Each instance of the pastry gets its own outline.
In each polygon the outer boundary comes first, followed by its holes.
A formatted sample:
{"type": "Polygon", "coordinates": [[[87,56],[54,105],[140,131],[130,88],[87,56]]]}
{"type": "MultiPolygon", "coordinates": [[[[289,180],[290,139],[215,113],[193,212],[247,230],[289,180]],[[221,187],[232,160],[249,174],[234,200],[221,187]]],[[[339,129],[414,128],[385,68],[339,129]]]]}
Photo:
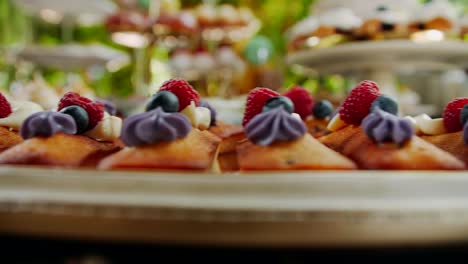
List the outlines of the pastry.
{"type": "Polygon", "coordinates": [[[247,137],[244,134],[242,126],[226,124],[221,122],[216,122],[219,123],[215,126],[210,127],[209,131],[218,137],[222,140],[219,146],[218,162],[221,172],[238,171],[239,169],[239,164],[237,158],[236,146],[247,137]]]}
{"type": "Polygon", "coordinates": [[[457,22],[459,15],[454,5],[447,0],[431,0],[433,1],[428,1],[420,8],[416,9],[414,16],[414,21],[409,24],[409,30],[411,34],[411,38],[416,41],[440,41],[449,38],[454,37],[456,34],[455,30],[457,26],[457,22]]]}
{"type": "Polygon", "coordinates": [[[415,131],[410,120],[406,118],[400,118],[396,116],[398,112],[398,105],[390,98],[380,94],[379,88],[374,82],[364,81],[354,88],[341,106],[339,111],[331,121],[328,127],[333,133],[320,138],[320,142],[332,149],[352,159],[361,169],[414,170],[459,170],[464,168],[464,164],[448,153],[414,135],[415,131]]]}
{"type": "Polygon", "coordinates": [[[104,112],[104,108],[102,104],[71,92],[64,95],[60,101],[57,109],[61,112],[49,111],[36,112],[25,119],[21,127],[20,133],[24,141],[0,154],[0,164],[44,165],[65,167],[94,166],[104,157],[121,149],[119,138],[121,126],[121,119],[104,112]]]}
{"type": "Polygon", "coordinates": [[[363,23],[356,32],[356,37],[361,40],[371,40],[394,39],[407,38],[409,34],[408,28],[409,20],[409,15],[408,11],[395,5],[391,6],[383,5],[376,8],[374,11],[367,15],[363,23]]]}
{"type": "Polygon", "coordinates": [[[158,92],[151,99],[146,107],[146,112],[129,117],[123,123],[121,140],[127,146],[122,150],[106,158],[99,164],[99,168],[107,170],[118,169],[142,169],[167,170],[219,171],[217,162],[218,146],[222,140],[207,130],[211,124],[211,110],[200,106],[200,95],[186,81],[175,79],[164,83],[158,92]]]}
{"type": "Polygon", "coordinates": [[[328,47],[352,40],[354,36],[354,31],[360,27],[363,23],[362,19],[355,15],[351,9],[339,7],[324,12],[316,17],[310,17],[300,22],[292,28],[291,33],[292,35],[288,50],[293,51],[314,48],[321,48],[328,47]]]}
{"type": "Polygon", "coordinates": [[[210,126],[208,131],[215,135],[221,139],[218,149],[218,161],[219,167],[222,172],[239,171],[239,166],[237,158],[236,148],[239,142],[246,138],[245,137],[242,126],[228,124],[217,120],[217,112],[210,104],[205,101],[201,100],[199,106],[204,107],[209,109],[211,114],[210,119],[211,119],[210,126]]]}
{"type": "Polygon", "coordinates": [[[218,17],[218,13],[216,8],[214,5],[208,4],[202,4],[198,6],[197,6],[195,10],[195,13],[199,22],[200,26],[205,28],[208,27],[213,27],[217,26],[218,17]]]}
{"type": "Polygon", "coordinates": [[[266,90],[266,88],[258,88],[251,91],[248,97],[244,119],[246,125],[244,129],[247,139],[237,145],[237,155],[241,171],[270,170],[350,170],[355,168],[354,163],[345,157],[327,148],[307,133],[306,127],[298,114],[293,112],[294,107],[293,103],[288,97],[282,96],[276,96],[274,92],[266,90]]]}
{"type": "Polygon", "coordinates": [[[468,166],[468,126],[466,121],[468,120],[468,98],[456,98],[447,104],[444,110],[443,118],[432,119],[426,115],[417,116],[412,120],[416,128],[417,128],[423,139],[450,153],[462,161],[468,166]]]}
{"type": "Polygon", "coordinates": [[[288,37],[288,51],[292,52],[304,49],[308,47],[308,46],[312,47],[316,41],[312,41],[317,39],[312,38],[311,43],[307,43],[307,40],[313,36],[314,32],[318,29],[319,23],[318,19],[314,16],[310,16],[300,21],[296,24],[290,29],[289,29],[287,33],[288,37]]]}
{"type": "Polygon", "coordinates": [[[460,20],[460,38],[465,41],[468,41],[468,15],[464,15],[460,20]]]}
{"type": "Polygon", "coordinates": [[[28,101],[20,101],[8,99],[4,95],[0,93],[0,153],[22,142],[23,140],[18,132],[22,124],[27,117],[32,114],[43,110],[41,106],[35,103],[28,101]]]}

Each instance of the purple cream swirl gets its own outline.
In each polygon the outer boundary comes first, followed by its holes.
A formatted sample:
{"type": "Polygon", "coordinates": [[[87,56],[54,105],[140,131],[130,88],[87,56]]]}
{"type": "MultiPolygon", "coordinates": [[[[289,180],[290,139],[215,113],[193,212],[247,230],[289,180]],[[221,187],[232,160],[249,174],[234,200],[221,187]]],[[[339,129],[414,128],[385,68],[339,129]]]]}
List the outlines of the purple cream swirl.
{"type": "Polygon", "coordinates": [[[464,143],[468,145],[468,121],[464,126],[463,131],[463,135],[464,143]]]}
{"type": "Polygon", "coordinates": [[[393,142],[400,145],[406,141],[411,139],[414,134],[414,129],[412,125],[410,120],[404,118],[400,118],[394,115],[388,113],[380,109],[376,109],[365,118],[362,123],[362,127],[366,134],[372,139],[379,143],[388,142],[393,142]]]}
{"type": "Polygon", "coordinates": [[[108,100],[102,99],[98,99],[95,101],[102,103],[106,112],[111,115],[116,115],[117,113],[117,109],[116,105],[112,102],[108,100]]]}
{"type": "Polygon", "coordinates": [[[44,111],[35,113],[30,116],[24,121],[20,130],[20,135],[25,139],[27,139],[38,136],[45,137],[49,137],[60,132],[66,134],[76,134],[77,128],[75,120],[69,115],[58,112],[48,111],[44,111]]]}
{"type": "Polygon", "coordinates": [[[278,107],[278,108],[258,114],[246,125],[245,130],[247,137],[256,144],[266,146],[278,141],[291,141],[301,137],[307,132],[307,130],[304,124],[301,120],[294,117],[282,107],[278,107]]]}
{"type": "Polygon", "coordinates": [[[162,110],[163,109],[159,107],[154,110],[140,114],[135,115],[128,118],[124,121],[121,134],[121,139],[124,144],[128,146],[136,146],[152,144],[159,142],[169,142],[187,136],[192,129],[191,124],[187,117],[179,113],[167,113],[162,110]]]}
{"type": "Polygon", "coordinates": [[[217,111],[207,102],[202,100],[201,102],[200,100],[200,105],[198,106],[208,108],[210,111],[211,119],[210,126],[216,126],[217,111]]]}

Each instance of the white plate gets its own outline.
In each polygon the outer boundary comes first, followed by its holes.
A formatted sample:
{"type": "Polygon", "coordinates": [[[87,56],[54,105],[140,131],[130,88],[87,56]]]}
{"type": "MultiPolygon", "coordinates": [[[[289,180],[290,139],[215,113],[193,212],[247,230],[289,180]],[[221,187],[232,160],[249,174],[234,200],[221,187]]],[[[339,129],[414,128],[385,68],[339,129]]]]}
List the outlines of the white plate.
{"type": "Polygon", "coordinates": [[[270,246],[361,246],[424,245],[438,243],[468,241],[468,175],[464,173],[438,172],[325,172],[255,173],[216,175],[170,172],[98,172],[90,170],[72,170],[0,167],[0,232],[16,234],[41,235],[76,238],[168,242],[195,244],[255,245],[270,246]]]}
{"type": "Polygon", "coordinates": [[[18,53],[18,57],[24,60],[30,61],[42,66],[49,67],[55,67],[67,70],[95,66],[102,66],[115,67],[119,68],[129,64],[130,60],[129,56],[123,52],[103,45],[95,44],[90,45],[68,44],[53,46],[39,46],[35,45],[26,47],[18,53]]]}

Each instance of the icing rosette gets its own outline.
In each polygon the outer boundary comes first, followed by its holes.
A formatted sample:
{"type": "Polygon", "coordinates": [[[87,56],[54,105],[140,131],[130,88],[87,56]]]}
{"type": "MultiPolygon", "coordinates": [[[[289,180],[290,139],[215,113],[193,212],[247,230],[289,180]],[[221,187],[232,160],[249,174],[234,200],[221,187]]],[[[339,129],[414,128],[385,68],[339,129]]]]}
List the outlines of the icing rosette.
{"type": "Polygon", "coordinates": [[[154,110],[140,114],[135,115],[128,118],[124,121],[121,134],[121,139],[126,146],[136,146],[152,144],[159,142],[170,142],[180,138],[183,138],[188,135],[192,128],[190,121],[183,114],[177,113],[165,113],[160,106],[154,110]]]}
{"type": "Polygon", "coordinates": [[[28,139],[36,136],[49,137],[55,134],[59,133],[70,134],[74,134],[77,132],[77,128],[75,120],[69,115],[57,112],[49,111],[41,111],[33,114],[26,119],[21,127],[20,134],[24,139],[28,139]]]}
{"type": "Polygon", "coordinates": [[[406,118],[400,118],[396,116],[377,108],[365,118],[362,123],[362,127],[365,133],[372,139],[379,143],[389,142],[393,142],[400,145],[407,141],[411,139],[415,132],[410,120],[406,118]]]}
{"type": "Polygon", "coordinates": [[[463,139],[465,144],[468,145],[468,122],[464,125],[463,132],[463,139]]]}
{"type": "Polygon", "coordinates": [[[258,114],[246,125],[245,130],[247,137],[256,144],[266,146],[278,141],[291,141],[301,137],[308,131],[300,117],[296,117],[284,110],[283,106],[278,107],[278,108],[258,114]]]}
{"type": "Polygon", "coordinates": [[[115,116],[117,113],[117,108],[115,104],[111,101],[104,99],[98,99],[95,101],[102,103],[104,106],[105,111],[110,115],[115,116]]]}
{"type": "Polygon", "coordinates": [[[216,124],[216,120],[217,114],[216,110],[207,102],[202,100],[200,102],[200,107],[204,107],[210,110],[210,117],[211,121],[210,122],[210,126],[215,126],[216,124]]]}

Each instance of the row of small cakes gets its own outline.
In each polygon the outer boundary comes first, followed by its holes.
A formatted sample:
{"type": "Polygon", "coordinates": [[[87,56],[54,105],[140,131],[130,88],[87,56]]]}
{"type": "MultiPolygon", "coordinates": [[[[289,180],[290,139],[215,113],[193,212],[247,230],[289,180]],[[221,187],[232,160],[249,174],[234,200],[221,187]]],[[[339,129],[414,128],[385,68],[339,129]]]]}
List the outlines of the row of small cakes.
{"type": "Polygon", "coordinates": [[[421,5],[415,9],[404,9],[397,4],[393,5],[382,5],[362,16],[356,15],[351,9],[342,7],[333,9],[323,12],[316,16],[310,16],[294,25],[287,33],[289,39],[288,48],[291,51],[320,47],[327,47],[348,41],[371,40],[404,39],[411,39],[415,41],[438,41],[450,38],[456,38],[463,37],[468,30],[468,19],[460,14],[454,5],[448,1],[438,0],[434,0],[421,5]]]}
{"type": "Polygon", "coordinates": [[[56,167],[92,167],[104,170],[172,170],[216,172],[223,171],[292,170],[342,170],[365,169],[390,170],[466,170],[468,159],[468,98],[457,98],[448,104],[441,119],[431,119],[425,116],[414,117],[398,117],[398,104],[391,98],[382,94],[376,83],[369,81],[362,82],[355,87],[336,112],[327,100],[315,102],[308,91],[300,87],[295,87],[283,94],[266,88],[255,88],[248,94],[242,126],[226,124],[217,120],[215,109],[201,99],[199,94],[185,80],[175,79],[168,81],[149,99],[144,112],[133,115],[123,120],[115,115],[115,108],[71,92],[61,98],[55,110],[44,110],[36,103],[16,101],[0,95],[0,164],[19,165],[38,165],[56,167]]]}

